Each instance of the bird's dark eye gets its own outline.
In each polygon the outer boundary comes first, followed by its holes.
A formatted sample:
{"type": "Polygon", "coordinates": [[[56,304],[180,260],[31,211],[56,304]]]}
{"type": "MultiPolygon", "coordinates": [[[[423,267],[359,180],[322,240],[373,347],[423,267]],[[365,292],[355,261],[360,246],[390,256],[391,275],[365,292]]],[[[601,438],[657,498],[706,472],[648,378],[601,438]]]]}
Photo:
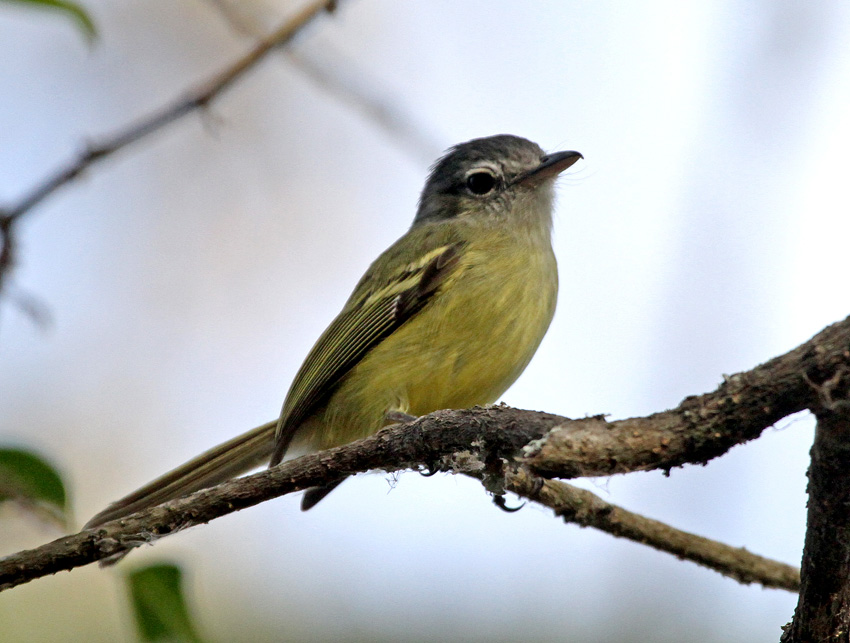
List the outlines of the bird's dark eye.
{"type": "Polygon", "coordinates": [[[497,182],[496,177],[488,171],[479,171],[471,174],[467,177],[466,186],[471,193],[477,195],[484,195],[493,190],[497,182]]]}

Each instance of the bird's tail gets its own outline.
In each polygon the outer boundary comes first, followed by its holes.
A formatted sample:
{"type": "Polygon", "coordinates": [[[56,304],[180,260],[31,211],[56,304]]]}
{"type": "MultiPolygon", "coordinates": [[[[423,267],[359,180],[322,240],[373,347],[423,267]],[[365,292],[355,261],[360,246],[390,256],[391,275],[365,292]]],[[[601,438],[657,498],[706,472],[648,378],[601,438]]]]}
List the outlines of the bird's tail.
{"type": "Polygon", "coordinates": [[[92,528],[133,513],[220,483],[245,473],[268,462],[275,445],[274,437],[277,424],[275,420],[244,433],[205,452],[110,505],[87,522],[84,529],[92,528]]]}

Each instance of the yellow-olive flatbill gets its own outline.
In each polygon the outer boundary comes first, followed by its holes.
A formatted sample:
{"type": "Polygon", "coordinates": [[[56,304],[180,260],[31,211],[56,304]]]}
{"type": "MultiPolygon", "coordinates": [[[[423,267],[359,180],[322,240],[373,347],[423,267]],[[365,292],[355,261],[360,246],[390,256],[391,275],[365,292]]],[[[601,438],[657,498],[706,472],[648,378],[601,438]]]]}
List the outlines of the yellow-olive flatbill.
{"type": "MultiPolygon", "coordinates": [[[[545,154],[537,144],[516,136],[501,135],[471,140],[453,147],[433,167],[421,195],[416,216],[410,229],[372,263],[339,313],[312,348],[291,385],[279,419],[256,428],[210,450],[109,506],[86,524],[89,528],[240,475],[269,460],[275,466],[289,452],[303,453],[341,445],[373,433],[390,422],[388,417],[400,413],[420,415],[447,408],[462,408],[495,402],[523,371],[537,349],[554,315],[558,285],[557,268],[550,241],[555,177],[583,157],[574,151],[545,154]]],[[[339,483],[306,491],[301,508],[309,509],[339,483]]]]}

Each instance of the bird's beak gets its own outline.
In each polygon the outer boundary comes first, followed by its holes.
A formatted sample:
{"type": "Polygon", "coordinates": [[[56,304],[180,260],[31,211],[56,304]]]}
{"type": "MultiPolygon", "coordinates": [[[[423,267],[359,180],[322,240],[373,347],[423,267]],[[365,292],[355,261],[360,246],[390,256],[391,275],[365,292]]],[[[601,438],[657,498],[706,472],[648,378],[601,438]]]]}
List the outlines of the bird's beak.
{"type": "Polygon", "coordinates": [[[563,151],[547,155],[542,158],[540,164],[535,168],[521,175],[515,179],[514,184],[518,184],[530,186],[537,185],[546,179],[556,176],[584,157],[579,152],[573,151],[563,151]]]}

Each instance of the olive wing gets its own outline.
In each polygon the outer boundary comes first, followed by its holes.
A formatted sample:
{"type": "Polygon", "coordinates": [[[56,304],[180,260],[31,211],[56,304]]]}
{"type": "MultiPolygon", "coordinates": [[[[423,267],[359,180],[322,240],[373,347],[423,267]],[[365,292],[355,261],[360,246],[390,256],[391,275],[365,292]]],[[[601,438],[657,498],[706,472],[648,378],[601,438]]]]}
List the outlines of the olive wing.
{"type": "Polygon", "coordinates": [[[275,435],[275,447],[269,466],[274,466],[281,461],[295,433],[303,421],[331,395],[341,380],[368,352],[421,310],[458,266],[462,251],[462,243],[449,243],[427,253],[416,262],[407,265],[381,283],[371,284],[368,273],[358,286],[352,298],[315,344],[295,378],[285,401],[275,435]]]}

